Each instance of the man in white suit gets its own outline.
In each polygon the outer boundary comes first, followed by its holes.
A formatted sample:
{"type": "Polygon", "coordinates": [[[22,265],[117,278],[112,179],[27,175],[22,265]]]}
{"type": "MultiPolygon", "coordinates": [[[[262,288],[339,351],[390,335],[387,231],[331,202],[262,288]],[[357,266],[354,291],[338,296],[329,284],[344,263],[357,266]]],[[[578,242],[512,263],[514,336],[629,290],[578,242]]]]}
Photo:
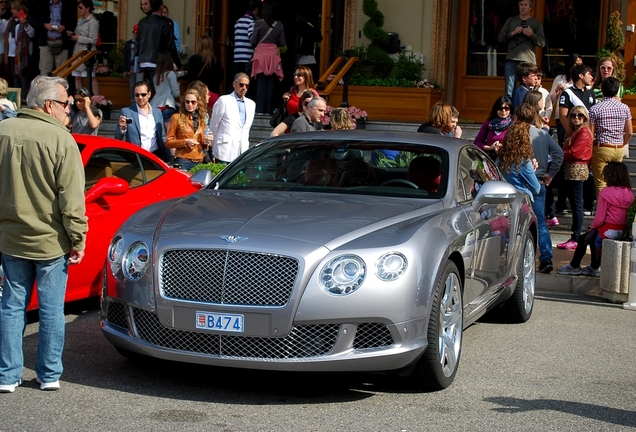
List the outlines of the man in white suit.
{"type": "Polygon", "coordinates": [[[215,102],[209,126],[214,138],[213,155],[217,163],[230,163],[249,148],[249,133],[255,114],[255,102],[245,96],[249,87],[249,77],[244,73],[240,72],[235,75],[233,85],[234,91],[230,94],[222,96],[215,102]]]}

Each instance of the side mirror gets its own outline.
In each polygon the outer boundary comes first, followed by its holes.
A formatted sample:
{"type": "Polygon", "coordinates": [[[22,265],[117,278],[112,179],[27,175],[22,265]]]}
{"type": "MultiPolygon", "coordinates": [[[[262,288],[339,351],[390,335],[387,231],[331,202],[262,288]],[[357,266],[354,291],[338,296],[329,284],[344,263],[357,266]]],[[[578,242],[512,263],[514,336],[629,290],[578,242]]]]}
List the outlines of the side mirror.
{"type": "Polygon", "coordinates": [[[207,187],[211,182],[213,178],[213,175],[211,171],[206,169],[201,169],[203,170],[198,171],[191,176],[190,181],[192,185],[201,189],[207,187]]]}
{"type": "Polygon", "coordinates": [[[501,204],[513,202],[516,198],[518,191],[514,186],[506,182],[494,180],[490,180],[483,184],[479,190],[473,202],[472,206],[475,211],[479,212],[484,204],[501,204]]]}
{"type": "Polygon", "coordinates": [[[129,184],[123,179],[115,177],[106,177],[101,179],[92,187],[88,191],[85,196],[85,203],[88,204],[95,202],[100,198],[106,195],[122,195],[129,191],[129,184]]]}

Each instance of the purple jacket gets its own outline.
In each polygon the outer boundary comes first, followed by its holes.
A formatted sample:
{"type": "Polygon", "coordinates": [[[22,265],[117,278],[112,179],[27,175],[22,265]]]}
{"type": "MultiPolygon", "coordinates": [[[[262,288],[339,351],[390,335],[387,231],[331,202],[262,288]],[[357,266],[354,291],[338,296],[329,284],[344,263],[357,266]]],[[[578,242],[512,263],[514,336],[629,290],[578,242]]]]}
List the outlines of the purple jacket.
{"type": "Polygon", "coordinates": [[[504,130],[498,134],[494,131],[488,128],[490,121],[486,120],[482,125],[479,132],[474,140],[474,144],[483,149],[485,145],[491,146],[495,141],[502,141],[506,135],[507,129],[504,130]]]}

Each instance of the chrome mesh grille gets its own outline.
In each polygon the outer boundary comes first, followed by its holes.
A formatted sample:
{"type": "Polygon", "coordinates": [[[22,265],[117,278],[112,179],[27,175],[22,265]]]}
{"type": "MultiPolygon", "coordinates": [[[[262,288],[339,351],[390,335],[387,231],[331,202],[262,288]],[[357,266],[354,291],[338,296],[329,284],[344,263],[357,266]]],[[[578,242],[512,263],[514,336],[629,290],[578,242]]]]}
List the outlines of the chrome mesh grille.
{"type": "Polygon", "coordinates": [[[339,328],[338,324],[294,326],[289,335],[281,338],[266,338],[226,335],[180,330],[164,327],[154,313],[139,309],[133,308],[133,319],[139,338],[149,343],[166,348],[190,352],[201,353],[226,357],[253,359],[288,359],[314,357],[326,355],[332,350],[337,339],[339,328]]]}
{"type": "Polygon", "coordinates": [[[369,349],[393,345],[394,341],[390,331],[386,325],[378,323],[360,323],[358,326],[355,338],[353,344],[353,349],[369,349]]]}
{"type": "Polygon", "coordinates": [[[128,322],[125,309],[126,307],[123,303],[115,302],[110,301],[108,305],[107,313],[106,317],[108,322],[112,325],[128,329],[128,322]]]}
{"type": "Polygon", "coordinates": [[[160,265],[160,283],[165,297],[170,299],[221,304],[262,306],[284,306],[289,301],[297,275],[299,266],[298,261],[292,258],[266,254],[218,250],[169,250],[162,255],[160,265]]]}

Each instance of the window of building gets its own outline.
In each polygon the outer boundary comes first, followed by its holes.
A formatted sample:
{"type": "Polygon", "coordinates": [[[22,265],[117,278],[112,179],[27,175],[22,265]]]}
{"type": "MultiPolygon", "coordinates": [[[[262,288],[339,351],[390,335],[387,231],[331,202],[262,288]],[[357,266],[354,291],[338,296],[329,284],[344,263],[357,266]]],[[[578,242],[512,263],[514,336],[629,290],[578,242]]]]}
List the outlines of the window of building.
{"type": "MultiPolygon", "coordinates": [[[[571,53],[575,52],[582,56],[590,67],[595,67],[595,55],[599,47],[599,30],[600,12],[607,2],[594,0],[547,0],[535,3],[543,8],[544,14],[535,14],[543,24],[546,46],[539,50],[541,54],[538,60],[545,76],[549,78],[562,73],[566,58],[571,53]]],[[[498,35],[508,18],[519,13],[518,2],[497,0],[469,0],[469,9],[466,75],[502,76],[508,46],[498,43],[498,35]]]]}

